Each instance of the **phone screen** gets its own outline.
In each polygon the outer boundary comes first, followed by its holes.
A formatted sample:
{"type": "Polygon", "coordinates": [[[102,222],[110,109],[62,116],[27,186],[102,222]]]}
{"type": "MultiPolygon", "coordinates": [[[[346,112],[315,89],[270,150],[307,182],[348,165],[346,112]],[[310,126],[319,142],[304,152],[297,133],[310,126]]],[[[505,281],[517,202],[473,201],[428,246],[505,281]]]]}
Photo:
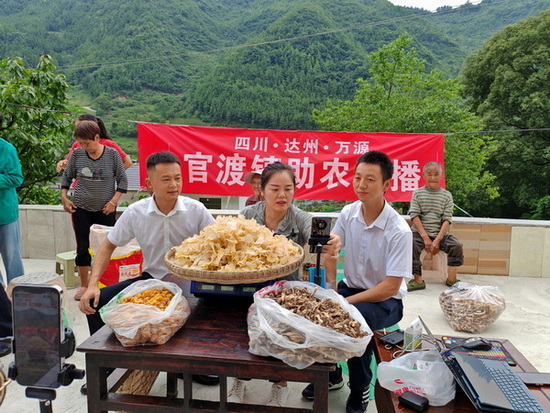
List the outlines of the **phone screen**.
{"type": "Polygon", "coordinates": [[[63,361],[60,352],[63,331],[61,315],[61,289],[57,286],[18,285],[14,287],[12,297],[15,353],[15,364],[17,371],[16,381],[22,385],[53,388],[59,387],[58,377],[63,361]]]}

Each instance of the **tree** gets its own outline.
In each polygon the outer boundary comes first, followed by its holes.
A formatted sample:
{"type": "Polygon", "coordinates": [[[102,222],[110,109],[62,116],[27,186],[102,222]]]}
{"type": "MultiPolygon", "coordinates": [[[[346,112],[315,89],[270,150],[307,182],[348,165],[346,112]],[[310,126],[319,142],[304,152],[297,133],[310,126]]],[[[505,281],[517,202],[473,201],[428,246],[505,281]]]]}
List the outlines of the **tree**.
{"type": "Polygon", "coordinates": [[[480,136],[472,132],[483,129],[482,121],[468,110],[460,96],[461,85],[458,79],[445,80],[441,72],[437,71],[425,72],[426,62],[416,57],[416,50],[412,46],[413,39],[405,33],[390,44],[384,46],[369,56],[371,77],[369,80],[359,79],[359,87],[352,101],[329,101],[324,109],[313,111],[313,119],[326,130],[413,133],[435,133],[448,132],[445,138],[447,187],[453,194],[456,204],[467,210],[479,211],[484,200],[494,198],[498,191],[492,185],[493,176],[483,171],[485,161],[493,149],[490,138],[480,136]]]}
{"type": "Polygon", "coordinates": [[[23,61],[18,58],[11,58],[0,61],[0,112],[4,113],[2,137],[11,143],[17,148],[24,175],[24,182],[18,190],[20,203],[39,204],[59,203],[56,195],[48,186],[58,178],[55,168],[56,161],[64,157],[64,149],[69,140],[72,116],[70,116],[67,93],[68,86],[63,75],[54,73],[55,67],[51,56],[45,55],[40,58],[36,69],[26,68],[23,61]]]}
{"type": "MultiPolygon", "coordinates": [[[[492,37],[479,52],[468,58],[464,72],[465,93],[475,110],[485,121],[490,128],[502,130],[541,129],[550,127],[550,21],[550,9],[540,15],[509,26],[492,37]]],[[[547,130],[532,130],[512,133],[501,133],[497,138],[498,151],[493,153],[488,163],[488,168],[496,177],[502,195],[492,206],[494,213],[500,216],[517,217],[529,217],[537,207],[539,201],[550,194],[550,137],[547,130]]]]}

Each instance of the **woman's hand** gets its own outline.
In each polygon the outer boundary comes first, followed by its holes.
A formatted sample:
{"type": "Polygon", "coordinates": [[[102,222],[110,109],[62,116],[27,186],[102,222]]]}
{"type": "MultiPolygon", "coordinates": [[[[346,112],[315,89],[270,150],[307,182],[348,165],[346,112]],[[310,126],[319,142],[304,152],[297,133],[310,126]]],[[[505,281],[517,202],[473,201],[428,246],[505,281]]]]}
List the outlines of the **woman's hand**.
{"type": "Polygon", "coordinates": [[[62,200],[64,210],[67,212],[72,214],[73,213],[76,211],[77,207],[73,202],[73,201],[67,198],[62,200]]]}
{"type": "Polygon", "coordinates": [[[102,210],[102,212],[106,215],[113,213],[116,209],[116,204],[111,201],[108,201],[104,206],[102,210]]]}
{"type": "Polygon", "coordinates": [[[65,169],[67,166],[68,161],[65,159],[58,161],[56,165],[56,170],[58,173],[65,169]]]}

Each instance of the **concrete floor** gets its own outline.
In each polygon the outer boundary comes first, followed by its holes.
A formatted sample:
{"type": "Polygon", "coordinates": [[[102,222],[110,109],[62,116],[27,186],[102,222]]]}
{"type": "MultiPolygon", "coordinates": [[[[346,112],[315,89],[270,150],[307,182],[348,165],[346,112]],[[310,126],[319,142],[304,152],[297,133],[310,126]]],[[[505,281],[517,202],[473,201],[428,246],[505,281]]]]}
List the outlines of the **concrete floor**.
{"type": "MultiPolygon", "coordinates": [[[[460,274],[460,279],[477,284],[497,286],[506,298],[506,309],[497,321],[484,332],[483,336],[509,339],[539,371],[550,372],[550,358],[545,343],[550,343],[550,323],[547,318],[550,313],[550,279],[520,278],[460,274]]],[[[459,333],[452,329],[442,313],[438,300],[439,294],[445,289],[444,285],[433,279],[428,282],[426,290],[412,292],[404,299],[405,315],[399,326],[403,328],[409,325],[417,315],[421,315],[434,334],[473,336],[473,334],[459,333]]],[[[53,404],[53,411],[68,413],[72,412],[81,413],[86,412],[86,398],[78,392],[83,380],[77,380],[69,386],[57,388],[57,397],[53,404]]],[[[7,389],[7,394],[0,411],[10,413],[39,412],[39,400],[25,398],[25,388],[16,383],[11,383],[7,389]]],[[[77,302],[72,299],[77,289],[68,290],[65,303],[78,344],[88,338],[88,332],[85,317],[78,311],[77,302]]],[[[245,395],[246,401],[261,403],[269,392],[270,383],[260,380],[253,380],[248,383],[245,395]]],[[[346,385],[341,389],[330,393],[330,411],[336,413],[344,412],[348,391],[346,385]]],[[[29,260],[24,261],[26,273],[42,271],[54,272],[56,263],[52,260],[29,260]]],[[[290,393],[288,406],[307,407],[312,404],[303,400],[300,393],[304,386],[300,383],[289,383],[290,393]]],[[[208,387],[194,383],[194,395],[198,398],[217,398],[218,387],[208,387]]],[[[85,365],[83,353],[76,352],[65,362],[75,364],[77,368],[83,369],[85,365]]],[[[151,393],[163,394],[165,376],[160,373],[151,393]]],[[[9,364],[13,359],[13,354],[0,359],[4,366],[5,373],[9,364]]],[[[377,412],[374,403],[370,403],[368,413],[377,412]]]]}

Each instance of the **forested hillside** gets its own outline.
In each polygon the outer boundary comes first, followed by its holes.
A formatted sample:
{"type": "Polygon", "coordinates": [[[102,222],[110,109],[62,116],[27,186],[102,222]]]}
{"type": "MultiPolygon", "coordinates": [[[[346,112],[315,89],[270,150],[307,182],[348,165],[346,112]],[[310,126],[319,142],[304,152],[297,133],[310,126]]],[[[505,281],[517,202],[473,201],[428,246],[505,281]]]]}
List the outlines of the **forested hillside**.
{"type": "Polygon", "coordinates": [[[546,0],[485,0],[481,3],[476,5],[467,3],[455,9],[448,7],[439,8],[437,13],[430,19],[436,23],[457,42],[468,55],[478,51],[485,42],[493,35],[509,25],[538,14],[550,7],[550,1],[546,0]]]}
{"type": "Polygon", "coordinates": [[[503,24],[515,22],[548,6],[548,0],[486,0],[467,12],[443,9],[436,13],[395,6],[386,0],[237,0],[156,0],[1,0],[0,5],[0,59],[18,55],[33,66],[41,54],[49,54],[55,59],[58,69],[74,87],[72,103],[90,106],[107,119],[113,136],[134,136],[134,125],[123,120],[300,129],[315,127],[311,117],[312,109],[323,105],[327,99],[350,99],[357,86],[357,79],[368,74],[366,56],[406,32],[411,34],[420,57],[427,61],[430,69],[437,68],[451,78],[458,74],[466,57],[503,24]]]}

